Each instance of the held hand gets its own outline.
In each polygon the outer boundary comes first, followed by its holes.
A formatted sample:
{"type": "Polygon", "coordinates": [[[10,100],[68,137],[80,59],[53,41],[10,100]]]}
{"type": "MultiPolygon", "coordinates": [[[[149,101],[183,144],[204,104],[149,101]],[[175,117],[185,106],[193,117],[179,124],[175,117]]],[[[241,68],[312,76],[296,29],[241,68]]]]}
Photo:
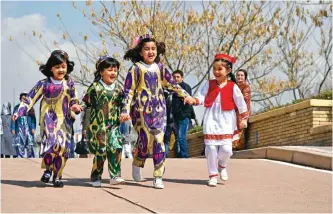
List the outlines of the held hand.
{"type": "Polygon", "coordinates": [[[184,104],[194,105],[196,103],[195,99],[190,96],[186,97],[184,100],[184,104]]]}
{"type": "Polygon", "coordinates": [[[70,114],[70,115],[72,119],[74,119],[75,121],[76,115],[72,110],[70,114]]]}
{"type": "Polygon", "coordinates": [[[130,115],[126,114],[121,114],[119,119],[121,124],[123,122],[124,122],[131,119],[130,115]]]}
{"type": "Polygon", "coordinates": [[[247,128],[247,120],[241,120],[241,121],[239,125],[240,127],[238,128],[242,129],[247,128]]]}
{"type": "Polygon", "coordinates": [[[15,135],[15,130],[12,130],[12,134],[15,135]]]}
{"type": "Polygon", "coordinates": [[[15,113],[14,115],[13,113],[12,119],[14,122],[18,119],[18,115],[15,113]]]}
{"type": "Polygon", "coordinates": [[[35,134],[35,130],[33,128],[32,130],[32,134],[35,134]]]}
{"type": "Polygon", "coordinates": [[[73,112],[78,113],[82,111],[82,107],[78,104],[74,104],[71,108],[71,111],[75,111],[73,112]]]}

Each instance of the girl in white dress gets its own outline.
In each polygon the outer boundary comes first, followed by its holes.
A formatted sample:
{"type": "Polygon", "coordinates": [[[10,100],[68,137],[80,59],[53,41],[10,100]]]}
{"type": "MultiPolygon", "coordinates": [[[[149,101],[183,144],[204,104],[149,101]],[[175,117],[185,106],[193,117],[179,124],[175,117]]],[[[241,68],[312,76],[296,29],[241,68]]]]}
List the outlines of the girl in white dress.
{"type": "Polygon", "coordinates": [[[238,139],[237,123],[235,109],[237,107],[241,116],[242,120],[240,129],[247,126],[247,117],[248,119],[247,107],[242,94],[239,88],[235,82],[235,76],[231,73],[232,69],[232,64],[235,63],[235,58],[225,54],[217,54],[215,57],[213,67],[213,72],[215,79],[207,81],[199,93],[197,97],[191,101],[196,105],[203,104],[206,108],[206,113],[204,117],[203,130],[205,146],[205,153],[207,160],[209,176],[208,186],[216,187],[218,174],[223,181],[228,180],[228,175],[226,170],[226,166],[228,161],[232,155],[232,141],[238,139]],[[231,81],[227,80],[230,75],[231,81]]]}

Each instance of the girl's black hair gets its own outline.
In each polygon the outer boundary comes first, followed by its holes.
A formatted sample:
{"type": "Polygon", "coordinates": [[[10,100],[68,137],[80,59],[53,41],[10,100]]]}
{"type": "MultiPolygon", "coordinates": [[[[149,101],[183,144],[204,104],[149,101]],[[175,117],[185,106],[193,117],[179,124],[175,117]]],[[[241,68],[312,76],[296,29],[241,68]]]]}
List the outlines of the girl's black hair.
{"type": "Polygon", "coordinates": [[[51,70],[52,67],[63,63],[64,62],[66,62],[67,66],[67,71],[65,76],[65,80],[68,80],[69,76],[69,75],[73,70],[75,65],[73,61],[69,61],[68,54],[64,51],[60,50],[56,50],[52,52],[51,55],[47,61],[47,63],[45,64],[40,65],[39,70],[47,77],[53,77],[53,74],[51,70]]]}
{"type": "Polygon", "coordinates": [[[214,60],[214,63],[218,61],[220,61],[226,63],[227,68],[230,68],[231,70],[231,72],[227,75],[231,78],[229,79],[234,82],[235,83],[236,83],[236,79],[234,74],[232,72],[232,63],[226,60],[222,59],[218,59],[214,60]]]}
{"type": "Polygon", "coordinates": [[[245,77],[245,82],[247,79],[248,74],[247,71],[244,69],[239,69],[236,73],[237,76],[238,72],[243,72],[245,77]]]}
{"type": "Polygon", "coordinates": [[[117,67],[118,71],[120,67],[120,63],[115,59],[109,56],[103,56],[97,61],[96,66],[96,71],[94,73],[95,78],[94,81],[95,82],[99,81],[101,78],[101,72],[105,69],[106,69],[110,67],[117,67]]]}
{"type": "Polygon", "coordinates": [[[153,42],[156,44],[157,48],[157,54],[155,59],[155,63],[159,63],[160,61],[160,55],[164,55],[165,53],[165,43],[163,42],[158,42],[153,38],[143,38],[145,39],[141,39],[139,43],[134,48],[130,49],[125,53],[124,58],[125,60],[129,60],[133,62],[134,63],[138,62],[143,61],[143,57],[140,54],[143,47],[146,42],[153,42]]]}

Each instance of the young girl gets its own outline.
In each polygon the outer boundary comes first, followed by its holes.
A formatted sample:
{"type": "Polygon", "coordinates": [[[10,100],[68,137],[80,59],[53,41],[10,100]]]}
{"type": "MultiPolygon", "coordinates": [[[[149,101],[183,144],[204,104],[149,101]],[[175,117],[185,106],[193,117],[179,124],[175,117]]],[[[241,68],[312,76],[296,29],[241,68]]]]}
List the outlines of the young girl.
{"type": "Polygon", "coordinates": [[[124,57],[125,60],[131,60],[134,64],[130,69],[127,75],[125,83],[125,105],[121,115],[121,122],[132,118],[132,122],[139,136],[136,145],[136,152],[133,160],[132,171],[132,175],[135,181],[142,181],[141,170],[144,166],[148,153],[153,154],[154,170],[153,176],[154,176],[153,186],[160,189],[164,188],[162,178],[164,171],[165,149],[163,141],[166,123],[166,108],[165,99],[163,93],[163,88],[171,89],[181,97],[189,99],[189,95],[183,90],[172,79],[170,74],[163,64],[159,63],[160,59],[159,56],[165,54],[165,45],[156,41],[153,37],[148,34],[139,38],[138,43],[134,48],[127,51],[124,57]]]}
{"type": "Polygon", "coordinates": [[[123,90],[120,85],[116,82],[120,65],[118,61],[108,56],[103,56],[97,61],[96,66],[95,79],[88,89],[86,94],[83,99],[86,106],[90,111],[90,115],[88,131],[89,143],[89,149],[90,153],[95,155],[92,168],[91,175],[92,186],[97,187],[101,187],[101,180],[105,159],[108,159],[108,167],[110,178],[110,185],[120,184],[126,181],[120,177],[120,166],[122,151],[123,138],[120,132],[120,125],[119,118],[124,96],[123,90]]]}
{"type": "Polygon", "coordinates": [[[42,169],[46,169],[41,177],[41,181],[48,183],[53,171],[53,183],[54,187],[63,187],[63,183],[61,180],[63,170],[70,153],[71,134],[72,128],[71,111],[78,113],[81,111],[81,107],[78,105],[78,101],[73,81],[69,78],[69,74],[73,71],[74,62],[70,61],[67,53],[61,50],[54,50],[45,65],[40,65],[40,70],[47,78],[39,81],[29,93],[25,100],[21,103],[17,112],[13,116],[14,121],[18,118],[26,114],[41,97],[40,130],[41,140],[43,145],[42,152],[43,159],[42,162],[42,169]]]}
{"type": "Polygon", "coordinates": [[[235,78],[232,74],[232,64],[235,63],[235,58],[225,54],[216,54],[213,67],[213,72],[215,79],[208,81],[203,87],[196,98],[192,100],[196,105],[203,104],[207,109],[204,118],[203,130],[205,146],[205,151],[208,167],[209,177],[208,186],[217,186],[217,177],[220,173],[220,178],[225,181],[228,180],[226,165],[232,154],[232,140],[238,138],[237,123],[235,109],[237,106],[242,120],[240,129],[246,126],[247,108],[242,94],[235,82],[235,78]],[[230,76],[233,81],[228,81],[228,76],[230,76]]]}

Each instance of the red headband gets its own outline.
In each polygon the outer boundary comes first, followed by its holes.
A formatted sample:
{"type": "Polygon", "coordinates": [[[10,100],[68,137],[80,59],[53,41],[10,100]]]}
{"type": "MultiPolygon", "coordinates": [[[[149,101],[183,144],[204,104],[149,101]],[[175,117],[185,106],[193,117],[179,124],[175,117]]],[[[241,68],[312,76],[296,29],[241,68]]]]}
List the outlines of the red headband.
{"type": "Polygon", "coordinates": [[[221,59],[223,59],[233,64],[236,63],[236,57],[233,57],[229,55],[225,54],[217,54],[216,53],[215,58],[214,60],[221,59]]]}

